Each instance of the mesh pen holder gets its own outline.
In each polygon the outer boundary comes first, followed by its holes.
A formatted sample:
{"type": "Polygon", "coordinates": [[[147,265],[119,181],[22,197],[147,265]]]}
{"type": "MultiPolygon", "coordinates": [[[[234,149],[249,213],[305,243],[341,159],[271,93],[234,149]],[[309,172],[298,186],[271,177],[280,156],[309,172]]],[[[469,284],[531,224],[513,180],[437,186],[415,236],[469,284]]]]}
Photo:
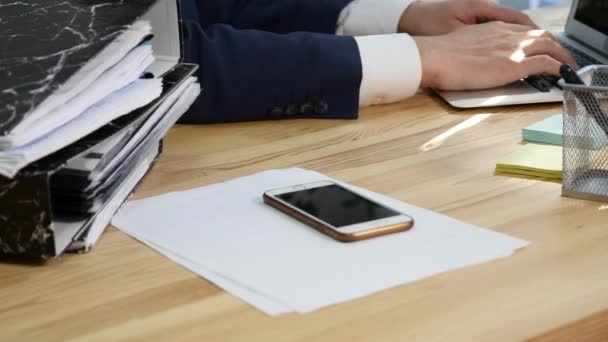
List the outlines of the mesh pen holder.
{"type": "Polygon", "coordinates": [[[608,66],[589,66],[577,72],[586,85],[567,84],[561,79],[559,83],[563,90],[564,100],[563,127],[563,172],[562,195],[568,197],[608,202],[608,66]]]}

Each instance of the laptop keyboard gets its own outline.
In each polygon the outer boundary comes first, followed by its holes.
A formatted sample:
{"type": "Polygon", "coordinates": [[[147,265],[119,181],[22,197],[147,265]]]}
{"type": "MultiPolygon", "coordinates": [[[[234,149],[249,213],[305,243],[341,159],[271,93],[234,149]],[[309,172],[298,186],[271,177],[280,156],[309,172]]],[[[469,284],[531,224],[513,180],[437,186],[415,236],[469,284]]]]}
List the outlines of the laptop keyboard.
{"type": "MultiPolygon", "coordinates": [[[[530,75],[523,80],[541,92],[550,92],[553,87],[556,86],[558,81],[560,77],[549,75],[530,75]]],[[[589,65],[603,64],[599,60],[587,55],[583,52],[570,45],[565,42],[560,40],[560,42],[571,54],[579,66],[582,67],[589,65]]]]}
{"type": "Polygon", "coordinates": [[[571,54],[577,63],[580,67],[584,67],[588,65],[591,65],[602,64],[600,61],[588,55],[563,41],[560,41],[563,47],[567,49],[571,54]]]}

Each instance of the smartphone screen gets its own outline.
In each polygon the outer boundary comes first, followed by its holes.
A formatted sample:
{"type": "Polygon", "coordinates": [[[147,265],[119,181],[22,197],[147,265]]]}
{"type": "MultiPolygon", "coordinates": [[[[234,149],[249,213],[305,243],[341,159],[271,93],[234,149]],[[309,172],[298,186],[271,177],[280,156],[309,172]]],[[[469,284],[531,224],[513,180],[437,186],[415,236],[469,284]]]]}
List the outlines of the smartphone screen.
{"type": "Polygon", "coordinates": [[[276,195],[276,197],[309,214],[338,228],[389,217],[401,215],[400,213],[380,205],[347,190],[337,185],[324,186],[276,195]]]}

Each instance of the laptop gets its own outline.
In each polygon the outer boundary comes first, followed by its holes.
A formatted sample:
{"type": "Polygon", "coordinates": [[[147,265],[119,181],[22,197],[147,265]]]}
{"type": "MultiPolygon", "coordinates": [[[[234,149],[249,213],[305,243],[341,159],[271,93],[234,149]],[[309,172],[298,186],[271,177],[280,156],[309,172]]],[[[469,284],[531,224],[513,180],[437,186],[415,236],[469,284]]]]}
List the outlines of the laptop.
{"type": "MultiPolygon", "coordinates": [[[[556,37],[573,56],[580,67],[598,64],[608,64],[608,0],[573,0],[564,32],[556,34],[556,37]]],[[[447,91],[435,90],[441,97],[451,105],[458,108],[470,108],[539,103],[559,102],[563,100],[561,91],[557,86],[558,77],[534,75],[505,86],[490,89],[470,91],[447,91]]]]}

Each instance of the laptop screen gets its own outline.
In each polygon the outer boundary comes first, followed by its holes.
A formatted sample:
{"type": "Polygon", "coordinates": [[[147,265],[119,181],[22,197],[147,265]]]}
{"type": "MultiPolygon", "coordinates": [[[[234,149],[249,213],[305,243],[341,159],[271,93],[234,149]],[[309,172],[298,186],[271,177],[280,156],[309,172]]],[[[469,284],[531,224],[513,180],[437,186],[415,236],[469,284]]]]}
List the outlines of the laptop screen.
{"type": "Polygon", "coordinates": [[[602,0],[579,0],[575,15],[576,20],[608,36],[608,1],[602,0]]]}

